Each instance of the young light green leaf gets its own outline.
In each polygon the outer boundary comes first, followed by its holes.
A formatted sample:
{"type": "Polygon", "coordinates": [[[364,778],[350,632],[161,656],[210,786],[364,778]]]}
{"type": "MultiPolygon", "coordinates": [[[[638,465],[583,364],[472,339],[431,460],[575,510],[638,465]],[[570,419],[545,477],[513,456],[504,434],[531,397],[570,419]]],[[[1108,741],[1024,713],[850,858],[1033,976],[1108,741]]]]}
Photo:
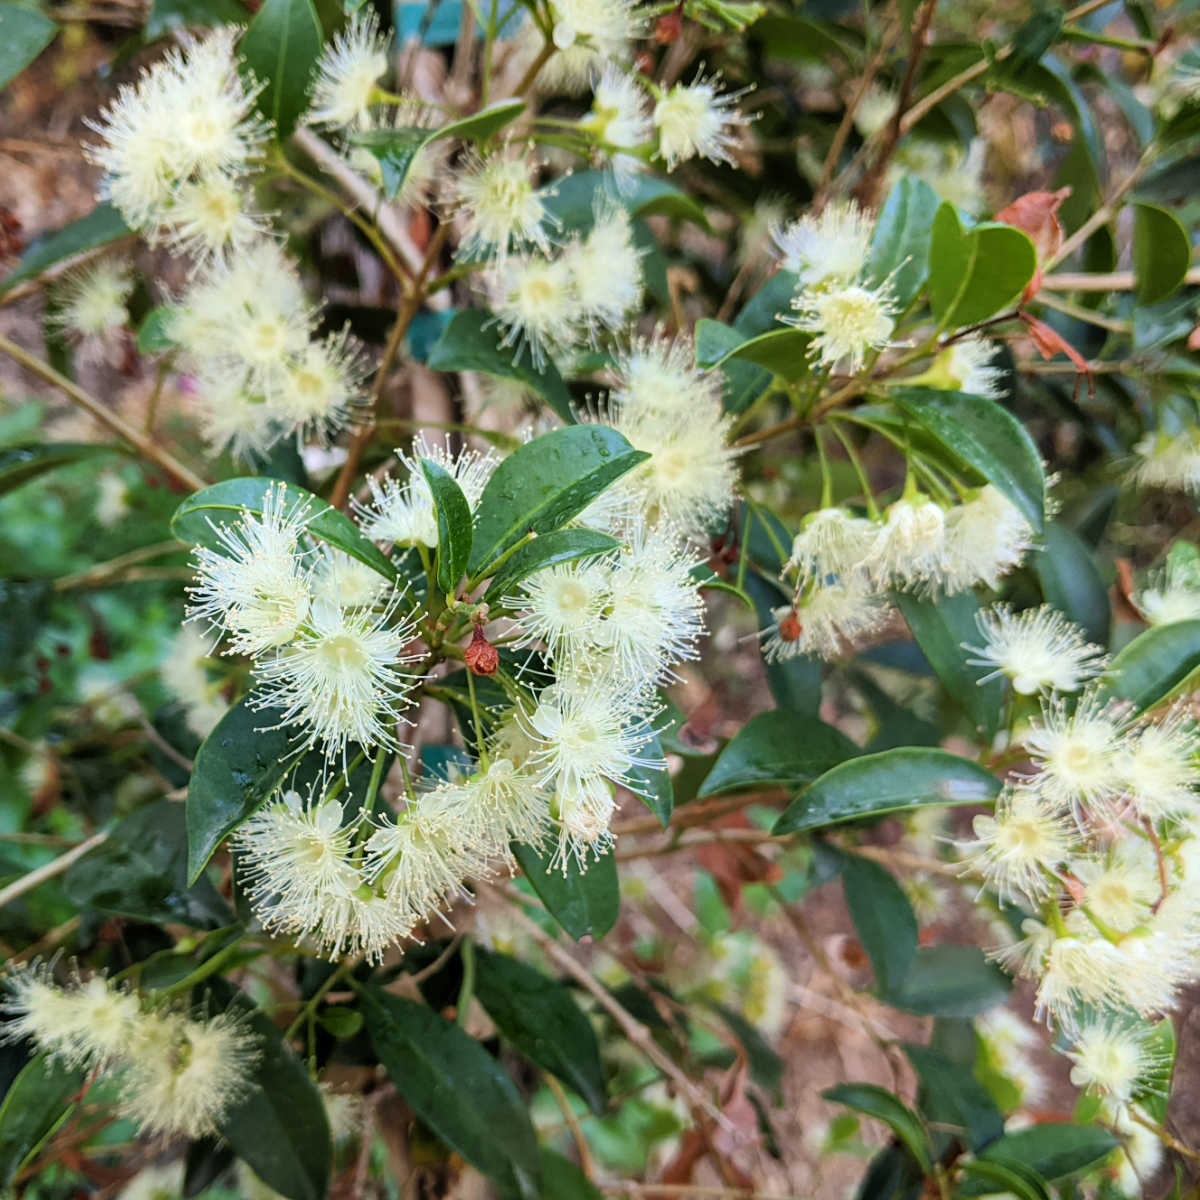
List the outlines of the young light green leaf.
{"type": "Polygon", "coordinates": [[[265,85],[257,100],[260,111],[274,123],[275,137],[282,140],[288,137],[307,108],[313,70],[322,48],[322,29],[312,0],[265,0],[242,36],[239,47],[242,56],[256,78],[265,85]]]}
{"type": "Polygon", "coordinates": [[[941,328],[959,329],[978,323],[1016,302],[1033,275],[1037,264],[1033,243],[1025,233],[1011,226],[995,223],[983,223],[965,232],[953,204],[943,202],[933,220],[929,259],[929,285],[931,308],[941,328]]]}
{"type": "Polygon", "coordinates": [[[527,1197],[536,1197],[540,1169],[537,1141],[524,1101],[500,1066],[472,1037],[422,1004],[370,986],[360,990],[369,1039],[394,1086],[419,1116],[439,1137],[503,1189],[527,1197]]]}
{"type": "Polygon", "coordinates": [[[173,348],[174,344],[168,332],[173,313],[172,307],[168,305],[157,305],[146,313],[138,327],[137,338],[137,349],[140,354],[147,355],[164,352],[173,348]]]}
{"type": "Polygon", "coordinates": [[[58,32],[58,25],[46,17],[33,5],[24,3],[0,3],[0,88],[4,87],[38,57],[58,32]]]}
{"type": "Polygon", "coordinates": [[[475,947],[475,995],[498,1028],[530,1060],[576,1090],[593,1112],[600,1116],[606,1107],[605,1077],[594,1030],[568,988],[513,957],[475,947]]]}
{"type": "Polygon", "coordinates": [[[610,849],[598,858],[589,861],[586,871],[582,871],[573,857],[568,859],[565,872],[560,866],[550,866],[555,847],[540,851],[528,845],[513,842],[511,849],[530,884],[549,912],[574,939],[601,938],[613,927],[619,914],[619,882],[614,853],[610,849]]]}
{"type": "Polygon", "coordinates": [[[541,570],[581,559],[607,554],[621,545],[615,538],[591,529],[576,528],[553,531],[538,537],[522,546],[503,562],[490,584],[484,599],[491,603],[496,602],[522,580],[541,570]]]}
{"type": "Polygon", "coordinates": [[[816,829],[850,820],[927,805],[957,805],[985,803],[999,795],[1001,785],[995,776],[977,763],[938,749],[919,747],[904,747],[846,760],[823,774],[798,795],[779,817],[772,832],[782,834],[816,829]]]}
{"type": "Polygon", "coordinates": [[[443,467],[427,459],[420,459],[420,464],[433,498],[438,531],[436,584],[444,594],[450,594],[462,578],[471,552],[473,520],[469,503],[455,480],[443,467]]]}
{"type": "Polygon", "coordinates": [[[1191,262],[1192,246],[1186,230],[1175,215],[1161,206],[1139,200],[1134,202],[1133,260],[1136,295],[1139,304],[1149,305],[1165,299],[1174,293],[1183,282],[1191,262]]]}
{"type": "Polygon", "coordinates": [[[31,1159],[69,1118],[74,1109],[74,1101],[84,1084],[86,1073],[82,1068],[71,1069],[40,1054],[27,1062],[9,1088],[0,1107],[0,1188],[7,1194],[14,1179],[24,1164],[31,1159]]]}
{"type": "Polygon", "coordinates": [[[26,250],[15,270],[0,282],[0,297],[26,280],[35,278],[60,262],[108,244],[133,233],[112,204],[104,203],[97,206],[91,213],[36,241],[26,250]]]}
{"type": "Polygon", "coordinates": [[[475,371],[523,383],[543,398],[567,425],[575,422],[572,398],[554,363],[548,358],[541,367],[535,367],[522,347],[503,344],[503,332],[492,314],[480,309],[467,309],[455,314],[429,353],[426,366],[435,371],[475,371]]]}
{"type": "Polygon", "coordinates": [[[846,903],[863,947],[869,957],[880,993],[886,994],[900,985],[910,969],[918,944],[918,923],[909,900],[891,873],[878,864],[858,855],[843,854],[841,876],[846,903]]]}
{"type": "Polygon", "coordinates": [[[1014,504],[1037,533],[1043,529],[1045,480],[1040,453],[1024,425],[994,400],[969,393],[921,387],[895,388],[891,397],[908,417],[929,433],[948,453],[976,470],[1014,504]]]}
{"type": "Polygon", "coordinates": [[[526,443],[503,460],[491,476],[476,507],[478,515],[469,567],[474,579],[485,578],[500,557],[529,534],[542,535],[560,529],[620,477],[650,456],[646,452],[634,450],[620,433],[600,425],[584,424],[558,429],[526,443]]]}
{"type": "Polygon", "coordinates": [[[1134,638],[1114,657],[1101,688],[1104,696],[1131,702],[1139,712],[1152,707],[1168,697],[1200,667],[1200,620],[1189,620],[1149,628],[1134,638]]]}
{"type": "Polygon", "coordinates": [[[821,1094],[824,1099],[839,1103],[886,1123],[925,1171],[931,1170],[931,1148],[928,1135],[918,1115],[888,1091],[875,1085],[863,1083],[844,1083],[825,1090],[821,1094]]]}
{"type": "Polygon", "coordinates": [[[804,713],[780,708],[756,715],[747,722],[723,749],[698,793],[703,797],[743,790],[778,788],[797,789],[811,782],[837,764],[858,754],[859,748],[841,731],[804,713]]]}
{"type": "Polygon", "coordinates": [[[267,492],[274,488],[284,489],[284,506],[304,505],[308,515],[305,529],[308,534],[335,547],[368,566],[393,582],[399,577],[396,569],[388,559],[358,528],[348,517],[309,492],[293,484],[285,484],[267,477],[241,477],[220,482],[193,494],[180,504],[171,520],[171,532],[180,541],[217,548],[220,544],[212,525],[233,522],[243,510],[261,515],[267,492]]]}

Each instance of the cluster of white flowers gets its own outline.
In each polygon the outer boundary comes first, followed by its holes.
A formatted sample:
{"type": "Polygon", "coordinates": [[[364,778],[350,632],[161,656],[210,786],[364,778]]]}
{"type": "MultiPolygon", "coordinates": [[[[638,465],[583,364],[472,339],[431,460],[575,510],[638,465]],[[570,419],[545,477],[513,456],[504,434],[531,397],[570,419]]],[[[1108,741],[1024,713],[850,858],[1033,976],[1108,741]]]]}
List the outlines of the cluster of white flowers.
{"type": "Polygon", "coordinates": [[[1186,620],[1200,619],[1200,555],[1193,543],[1177,542],[1172,547],[1164,564],[1148,571],[1132,599],[1140,615],[1152,626],[1167,625],[1186,620]]]}
{"type": "Polygon", "coordinates": [[[137,994],[96,974],[85,980],[76,976],[67,987],[58,985],[45,965],[34,965],[10,969],[3,981],[7,994],[2,1007],[8,1018],[3,1036],[8,1040],[30,1039],[39,1050],[69,1066],[112,1075],[117,1081],[122,1114],[135,1122],[143,1136],[181,1135],[191,1138],[218,1136],[225,1113],[249,1092],[258,1055],[257,1036],[234,1009],[202,1018],[172,1006],[144,1007],[137,994]]]}
{"type": "Polygon", "coordinates": [[[1190,426],[1172,433],[1162,429],[1146,434],[1134,447],[1136,461],[1129,471],[1130,480],[1137,486],[1179,491],[1192,495],[1200,494],[1200,428],[1190,426]]]}
{"type": "Polygon", "coordinates": [[[182,706],[187,726],[197,737],[204,738],[212,730],[227,710],[228,705],[221,694],[221,682],[210,679],[207,664],[213,650],[205,637],[191,625],[184,625],[173,640],[173,644],[163,659],[158,673],[170,697],[182,706]]]}
{"type": "Polygon", "coordinates": [[[916,491],[897,500],[877,519],[857,515],[842,507],[821,508],[805,517],[782,576],[794,582],[793,602],[774,611],[775,623],[766,633],[764,652],[769,658],[782,660],[808,653],[828,658],[881,628],[891,618],[888,589],[953,594],[981,585],[993,587],[1020,563],[1033,542],[1034,530],[1013,503],[989,483],[949,508],[916,491]]]}

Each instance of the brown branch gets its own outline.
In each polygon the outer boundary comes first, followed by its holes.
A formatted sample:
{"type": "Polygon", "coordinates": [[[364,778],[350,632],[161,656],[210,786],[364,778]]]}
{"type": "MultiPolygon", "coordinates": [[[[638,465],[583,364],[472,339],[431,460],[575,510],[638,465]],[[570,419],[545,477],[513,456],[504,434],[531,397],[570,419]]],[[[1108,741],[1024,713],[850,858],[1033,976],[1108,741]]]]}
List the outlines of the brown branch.
{"type": "Polygon", "coordinates": [[[87,839],[52,861],[27,873],[0,891],[0,909],[43,883],[62,874],[76,861],[107,840],[108,833],[99,833],[87,839]]]}

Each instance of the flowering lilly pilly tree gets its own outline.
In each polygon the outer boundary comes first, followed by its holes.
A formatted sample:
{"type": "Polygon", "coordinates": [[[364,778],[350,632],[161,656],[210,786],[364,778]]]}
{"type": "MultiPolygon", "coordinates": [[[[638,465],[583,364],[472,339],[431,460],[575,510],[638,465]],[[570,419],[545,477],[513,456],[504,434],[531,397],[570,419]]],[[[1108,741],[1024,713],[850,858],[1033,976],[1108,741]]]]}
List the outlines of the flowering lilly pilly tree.
{"type": "MultiPolygon", "coordinates": [[[[963,5],[600,0],[314,5],[312,0],[153,0],[79,113],[94,210],[51,232],[31,209],[0,208],[0,350],[18,365],[0,421],[3,826],[0,1189],[30,1196],[539,1197],[1183,1197],[1199,1174],[1200,1128],[1172,1103],[1177,1017],[1200,976],[1200,735],[1192,690],[1200,667],[1200,362],[1192,236],[1200,127],[1200,20],[1191,4],[963,5]]],[[[71,14],[0,2],[0,78],[13,87],[111,35],[112,13],[71,14]]]]}

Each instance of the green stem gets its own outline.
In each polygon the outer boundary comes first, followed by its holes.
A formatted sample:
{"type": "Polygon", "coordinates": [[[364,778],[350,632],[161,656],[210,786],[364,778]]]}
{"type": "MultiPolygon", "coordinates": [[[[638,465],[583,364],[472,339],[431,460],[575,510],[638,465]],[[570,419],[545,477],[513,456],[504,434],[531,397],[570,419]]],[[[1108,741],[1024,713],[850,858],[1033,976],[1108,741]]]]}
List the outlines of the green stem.
{"type": "Polygon", "coordinates": [[[460,1029],[465,1029],[473,996],[475,983],[475,956],[473,939],[469,935],[464,937],[459,951],[462,968],[462,980],[456,1004],[456,1023],[460,1029]]]}
{"type": "Polygon", "coordinates": [[[488,758],[479,708],[477,703],[474,679],[474,673],[468,665],[466,670],[469,698],[476,738],[477,754],[481,769],[486,772],[489,766],[488,758]]]}
{"type": "Polygon", "coordinates": [[[346,976],[357,964],[358,958],[345,960],[330,974],[300,1011],[283,1035],[283,1040],[288,1043],[306,1021],[311,1019],[317,1007],[328,993],[332,990],[335,983],[346,976]]]}
{"type": "Polygon", "coordinates": [[[362,818],[369,817],[373,810],[383,776],[383,770],[387,755],[381,747],[376,754],[366,796],[363,802],[361,813],[362,818]]]}
{"type": "Polygon", "coordinates": [[[238,951],[247,934],[243,932],[232,941],[205,961],[187,976],[166,988],[161,990],[160,995],[168,996],[188,990],[197,983],[221,970],[238,951]]]}

